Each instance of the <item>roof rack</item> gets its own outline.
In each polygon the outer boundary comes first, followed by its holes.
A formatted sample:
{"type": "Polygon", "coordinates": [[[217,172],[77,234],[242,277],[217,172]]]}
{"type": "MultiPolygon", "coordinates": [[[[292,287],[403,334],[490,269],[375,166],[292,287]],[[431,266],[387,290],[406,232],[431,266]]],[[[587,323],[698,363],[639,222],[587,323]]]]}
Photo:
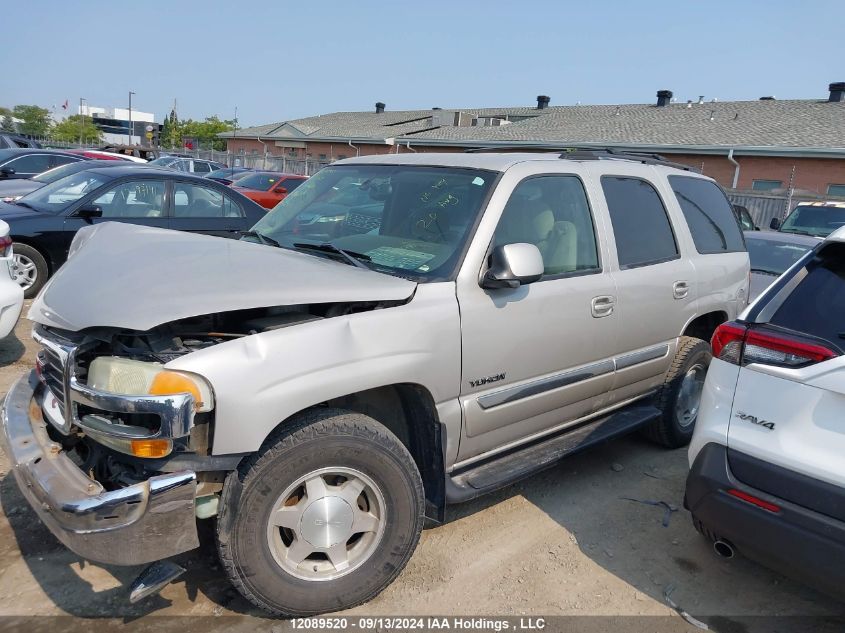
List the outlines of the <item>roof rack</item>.
{"type": "Polygon", "coordinates": [[[466,149],[465,153],[488,153],[538,152],[559,153],[559,158],[573,160],[590,160],[613,159],[633,161],[645,164],[666,166],[688,171],[694,171],[690,166],[670,161],[660,154],[653,153],[624,151],[609,147],[600,148],[592,147],[566,146],[538,146],[485,147],[466,149]]]}

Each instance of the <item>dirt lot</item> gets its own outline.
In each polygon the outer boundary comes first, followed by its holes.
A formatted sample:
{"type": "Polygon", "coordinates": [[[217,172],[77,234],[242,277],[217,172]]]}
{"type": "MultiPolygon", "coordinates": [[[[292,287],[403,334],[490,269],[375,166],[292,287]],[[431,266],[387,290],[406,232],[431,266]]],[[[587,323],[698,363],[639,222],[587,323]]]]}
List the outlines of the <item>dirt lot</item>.
{"type": "MultiPolygon", "coordinates": [[[[557,467],[483,499],[449,509],[447,524],[424,532],[419,548],[398,580],[375,600],[352,611],[356,614],[611,615],[673,615],[672,621],[687,627],[663,600],[664,588],[674,584],[673,600],[696,617],[721,615],[722,630],[746,630],[736,617],[758,615],[845,615],[844,605],[743,559],[721,560],[695,531],[681,506],[686,466],[685,450],[666,452],[636,437],[628,437],[566,460],[557,467]],[[664,509],[624,499],[665,501],[678,509],[664,528],[664,509]]],[[[85,562],[62,547],[37,520],[20,495],[4,455],[0,454],[0,615],[11,616],[65,614],[87,617],[117,616],[127,621],[150,621],[151,615],[261,615],[230,587],[216,561],[210,527],[206,527],[201,549],[180,558],[189,571],[157,597],[138,605],[128,605],[125,587],[141,569],[106,567],[85,562]]],[[[15,335],[0,342],[0,393],[4,394],[13,381],[32,366],[35,347],[29,336],[30,324],[22,320],[15,335]]]]}

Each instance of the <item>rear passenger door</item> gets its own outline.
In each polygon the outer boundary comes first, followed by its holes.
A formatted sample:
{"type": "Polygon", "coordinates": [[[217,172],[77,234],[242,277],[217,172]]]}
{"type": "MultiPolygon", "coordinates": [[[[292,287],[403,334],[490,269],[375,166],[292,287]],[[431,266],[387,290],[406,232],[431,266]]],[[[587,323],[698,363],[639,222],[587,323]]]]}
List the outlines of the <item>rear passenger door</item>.
{"type": "Polygon", "coordinates": [[[180,230],[224,237],[239,237],[241,231],[249,229],[250,222],[245,217],[241,205],[230,196],[213,187],[196,182],[174,181],[172,193],[172,209],[171,228],[180,230]]]}
{"type": "Polygon", "coordinates": [[[619,330],[619,355],[616,360],[616,374],[613,392],[608,394],[606,404],[617,403],[639,395],[660,384],[676,349],[677,337],[683,332],[686,322],[694,316],[696,292],[694,267],[688,257],[682,257],[680,242],[665,203],[655,182],[637,175],[602,175],[600,181],[612,226],[616,257],[613,275],[617,287],[619,330]]]}

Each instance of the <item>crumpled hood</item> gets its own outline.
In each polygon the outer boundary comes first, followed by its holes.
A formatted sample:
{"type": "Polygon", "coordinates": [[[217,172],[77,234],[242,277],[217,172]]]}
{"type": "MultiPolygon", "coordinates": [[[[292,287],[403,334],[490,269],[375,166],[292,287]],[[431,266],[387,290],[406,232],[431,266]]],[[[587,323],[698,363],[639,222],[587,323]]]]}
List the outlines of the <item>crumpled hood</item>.
{"type": "Polygon", "coordinates": [[[72,243],[68,260],[56,273],[32,304],[27,318],[42,324],[76,332],[94,326],[117,327],[144,331],[160,324],[188,317],[250,308],[315,303],[401,300],[409,298],[417,285],[413,282],[310,255],[245,241],[119,223],[107,222],[81,229],[72,243]]]}

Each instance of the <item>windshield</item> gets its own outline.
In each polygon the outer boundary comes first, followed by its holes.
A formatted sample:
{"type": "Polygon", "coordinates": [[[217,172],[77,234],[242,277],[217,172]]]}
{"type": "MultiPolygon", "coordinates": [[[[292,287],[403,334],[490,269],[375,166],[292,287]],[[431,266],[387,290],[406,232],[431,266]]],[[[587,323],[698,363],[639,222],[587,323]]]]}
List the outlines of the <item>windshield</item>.
{"type": "Polygon", "coordinates": [[[245,172],[238,168],[223,168],[211,172],[205,177],[214,179],[215,178],[231,179],[235,176],[245,172]]]}
{"type": "Polygon", "coordinates": [[[255,225],[254,232],[290,249],[296,244],[329,244],[359,257],[372,269],[420,281],[449,279],[457,265],[478,216],[496,178],[496,173],[470,169],[413,166],[359,165],[325,167],[296,189],[255,225]]]}
{"type": "Polygon", "coordinates": [[[32,178],[32,180],[43,184],[49,184],[69,175],[92,167],[91,162],[83,160],[59,166],[44,172],[32,178]]]}
{"type": "Polygon", "coordinates": [[[161,166],[166,167],[170,167],[178,163],[180,159],[177,157],[161,157],[156,159],[148,162],[150,163],[148,164],[161,166]]]}
{"type": "Polygon", "coordinates": [[[97,173],[88,171],[83,171],[65,177],[34,191],[18,200],[17,204],[35,209],[42,212],[57,213],[72,203],[109,181],[109,178],[97,173]]]}
{"type": "Polygon", "coordinates": [[[281,174],[265,173],[252,173],[238,179],[235,184],[240,187],[264,191],[269,190],[273,185],[281,180],[281,174]]]}
{"type": "Polygon", "coordinates": [[[780,230],[783,232],[802,233],[820,237],[825,237],[840,227],[845,225],[845,207],[798,205],[784,222],[780,230]]]}
{"type": "Polygon", "coordinates": [[[796,262],[814,246],[811,245],[798,244],[785,241],[778,241],[766,239],[759,239],[750,235],[746,234],[746,242],[752,271],[766,273],[774,275],[780,275],[796,262]]]}

